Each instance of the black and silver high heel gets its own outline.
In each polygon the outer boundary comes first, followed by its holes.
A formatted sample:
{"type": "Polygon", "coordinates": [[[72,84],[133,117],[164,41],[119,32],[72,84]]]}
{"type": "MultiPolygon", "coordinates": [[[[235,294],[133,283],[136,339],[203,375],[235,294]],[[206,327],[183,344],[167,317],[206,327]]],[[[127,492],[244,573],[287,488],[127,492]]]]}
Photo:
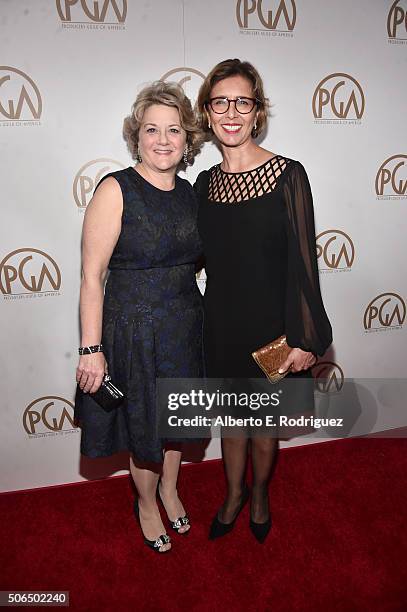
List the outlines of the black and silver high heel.
{"type": "Polygon", "coordinates": [[[209,535],[209,540],[214,540],[218,538],[226,535],[233,530],[236,521],[240,513],[247,502],[249,498],[249,488],[246,484],[242,495],[242,499],[239,506],[235,516],[231,523],[223,523],[218,519],[218,512],[214,518],[211,525],[209,535]]]}
{"type": "MultiPolygon", "coordinates": [[[[183,527],[187,525],[191,526],[189,518],[187,514],[185,515],[174,520],[169,519],[168,514],[167,516],[170,526],[170,527],[180,535],[187,535],[191,529],[184,531],[178,531],[183,527]]],[[[164,505],[160,494],[159,485],[157,485],[157,495],[161,501],[162,504],[164,505]]]]}
{"type": "Polygon", "coordinates": [[[183,515],[185,516],[178,518],[174,521],[169,520],[170,525],[172,529],[178,533],[180,535],[186,535],[189,533],[190,529],[180,532],[179,529],[186,525],[190,525],[189,517],[187,515],[183,515]]]}
{"type": "MultiPolygon", "coordinates": [[[[171,539],[167,534],[163,534],[159,536],[156,540],[149,540],[145,537],[142,531],[144,543],[150,548],[156,552],[163,554],[171,551],[170,549],[163,551],[159,550],[166,544],[171,543],[171,539]]],[[[134,513],[139,523],[141,531],[140,515],[138,501],[137,497],[134,502],[134,513]]]]}

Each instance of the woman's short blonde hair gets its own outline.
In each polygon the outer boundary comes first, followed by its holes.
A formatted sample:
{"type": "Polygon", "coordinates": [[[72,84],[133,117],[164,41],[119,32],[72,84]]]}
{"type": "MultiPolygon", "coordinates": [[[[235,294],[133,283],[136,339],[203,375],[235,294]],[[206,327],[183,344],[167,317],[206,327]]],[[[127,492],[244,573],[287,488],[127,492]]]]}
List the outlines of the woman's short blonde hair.
{"type": "Polygon", "coordinates": [[[209,73],[200,88],[196,105],[196,110],[199,126],[207,138],[211,133],[208,123],[206,111],[209,101],[211,92],[215,84],[229,77],[236,76],[241,76],[247,79],[251,83],[253,90],[253,95],[257,101],[257,126],[252,135],[256,137],[262,133],[267,126],[270,104],[264,93],[264,88],[262,79],[256,68],[249,62],[235,58],[225,60],[217,64],[209,73]]]}
{"type": "Polygon", "coordinates": [[[174,82],[169,82],[158,80],[147,86],[141,90],[132,106],[131,113],[124,121],[123,130],[123,135],[133,159],[137,159],[138,155],[138,150],[139,132],[141,125],[143,116],[146,109],[153,105],[164,105],[176,108],[179,113],[181,127],[186,131],[186,140],[188,148],[188,162],[192,164],[195,156],[199,151],[204,141],[204,136],[198,125],[189,99],[184,92],[181,86],[174,82]]]}

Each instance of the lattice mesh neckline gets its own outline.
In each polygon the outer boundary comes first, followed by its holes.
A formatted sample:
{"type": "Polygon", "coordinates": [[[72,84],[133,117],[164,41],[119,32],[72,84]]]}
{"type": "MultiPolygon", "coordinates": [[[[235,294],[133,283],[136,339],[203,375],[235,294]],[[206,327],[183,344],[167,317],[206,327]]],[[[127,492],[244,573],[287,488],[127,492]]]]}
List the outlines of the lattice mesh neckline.
{"type": "Polygon", "coordinates": [[[208,199],[213,202],[234,204],[259,197],[272,191],[276,188],[278,179],[285,169],[290,160],[278,155],[276,155],[257,168],[252,170],[239,173],[229,173],[222,171],[220,164],[213,167],[210,172],[208,199]]]}

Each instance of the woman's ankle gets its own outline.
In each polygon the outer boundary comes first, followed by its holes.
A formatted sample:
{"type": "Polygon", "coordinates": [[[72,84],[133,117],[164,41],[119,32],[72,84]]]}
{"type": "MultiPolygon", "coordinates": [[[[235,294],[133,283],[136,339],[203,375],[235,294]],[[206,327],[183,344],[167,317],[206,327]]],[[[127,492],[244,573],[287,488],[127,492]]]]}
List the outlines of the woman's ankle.
{"type": "Polygon", "coordinates": [[[154,498],[151,499],[146,497],[139,497],[138,500],[139,508],[146,514],[150,514],[159,513],[159,511],[156,499],[154,498]]]}
{"type": "Polygon", "coordinates": [[[254,522],[260,523],[264,522],[268,519],[269,515],[269,493],[268,486],[260,485],[262,486],[253,487],[252,491],[251,508],[251,517],[254,522]]]}
{"type": "Polygon", "coordinates": [[[178,497],[177,487],[176,484],[172,483],[159,482],[159,492],[160,496],[163,496],[167,498],[171,498],[178,497]]]}

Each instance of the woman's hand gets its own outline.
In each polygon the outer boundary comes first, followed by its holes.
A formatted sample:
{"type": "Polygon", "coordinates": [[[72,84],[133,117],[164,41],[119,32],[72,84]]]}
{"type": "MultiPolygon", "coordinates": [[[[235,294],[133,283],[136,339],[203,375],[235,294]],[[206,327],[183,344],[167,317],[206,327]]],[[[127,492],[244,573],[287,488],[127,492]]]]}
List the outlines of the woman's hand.
{"type": "Polygon", "coordinates": [[[286,360],[279,369],[279,373],[282,373],[288,370],[291,372],[297,372],[308,369],[316,363],[316,359],[315,355],[311,352],[304,351],[299,348],[293,348],[289,354],[286,360]]]}
{"type": "Polygon", "coordinates": [[[107,373],[107,364],[103,353],[99,352],[80,356],[78,367],[76,371],[76,380],[80,387],[84,393],[93,393],[98,390],[102,382],[105,373],[107,373]]]}

